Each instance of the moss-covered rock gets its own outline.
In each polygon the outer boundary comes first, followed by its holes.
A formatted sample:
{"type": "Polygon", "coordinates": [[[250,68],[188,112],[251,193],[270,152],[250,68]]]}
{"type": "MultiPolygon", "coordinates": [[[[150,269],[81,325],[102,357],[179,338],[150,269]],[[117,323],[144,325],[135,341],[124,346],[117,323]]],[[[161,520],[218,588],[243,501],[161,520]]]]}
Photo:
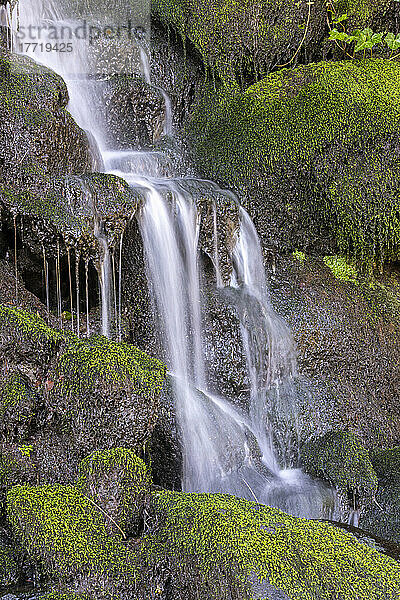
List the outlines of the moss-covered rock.
{"type": "MultiPolygon", "coordinates": [[[[275,509],[226,495],[189,494],[159,490],[152,493],[152,507],[147,527],[141,539],[124,544],[121,535],[108,536],[106,525],[107,516],[74,486],[53,485],[36,487],[18,486],[9,491],[7,499],[7,515],[14,533],[31,556],[40,562],[53,584],[53,589],[70,581],[80,582],[90,598],[111,598],[129,593],[140,600],[171,594],[177,600],[192,600],[196,598],[221,599],[273,598],[296,600],[306,597],[310,600],[331,600],[340,589],[341,599],[367,598],[374,600],[395,600],[400,580],[400,569],[397,562],[357,541],[353,536],[328,524],[295,518],[275,509]]],[[[60,595],[66,593],[60,586],[60,595]]]]}
{"type": "Polygon", "coordinates": [[[47,485],[40,487],[18,486],[11,489],[7,496],[7,515],[14,532],[32,557],[41,562],[49,575],[53,575],[57,579],[69,579],[72,574],[84,573],[88,575],[97,576],[117,574],[122,578],[132,573],[132,568],[129,564],[127,548],[121,543],[121,538],[112,537],[108,535],[102,513],[74,486],[47,485]]]}
{"type": "MultiPolygon", "coordinates": [[[[158,400],[165,382],[166,368],[162,363],[136,348],[127,344],[121,344],[96,335],[88,339],[80,339],[72,333],[50,328],[40,316],[6,306],[0,306],[0,357],[12,368],[18,366],[27,376],[37,398],[32,408],[36,415],[37,425],[34,431],[28,431],[26,439],[7,441],[15,444],[15,453],[20,445],[32,446],[32,463],[37,481],[70,481],[76,474],[79,462],[92,451],[102,447],[117,448],[124,444],[140,452],[151,434],[158,414],[158,400]]],[[[10,405],[13,420],[18,419],[18,409],[14,414],[10,405]]]]}
{"type": "Polygon", "coordinates": [[[311,476],[320,478],[335,486],[344,504],[348,504],[350,509],[354,511],[362,509],[372,501],[377,489],[378,480],[367,451],[357,436],[350,432],[340,432],[330,431],[320,438],[308,442],[302,449],[302,460],[304,468],[311,476]]]}
{"type": "Polygon", "coordinates": [[[325,62],[281,70],[268,76],[242,93],[237,88],[221,87],[216,93],[211,89],[205,94],[187,127],[199,168],[209,176],[242,191],[266,247],[293,250],[313,246],[317,249],[335,246],[329,238],[333,235],[340,250],[367,262],[398,259],[400,253],[398,209],[398,185],[400,173],[396,159],[399,144],[400,110],[399,64],[381,59],[360,61],[325,62]]]}
{"type": "Polygon", "coordinates": [[[268,73],[271,68],[288,61],[294,57],[294,63],[309,58],[319,51],[318,44],[323,40],[326,24],[325,3],[318,0],[311,6],[304,2],[294,2],[290,0],[246,0],[241,2],[200,0],[192,1],[152,0],[152,12],[158,20],[176,30],[186,43],[191,43],[200,55],[206,67],[213,69],[222,80],[231,80],[237,77],[242,80],[254,80],[268,73]]]}
{"type": "Polygon", "coordinates": [[[150,493],[151,479],[144,462],[135,455],[133,451],[123,448],[113,448],[115,449],[96,451],[82,461],[79,467],[79,478],[77,484],[82,493],[96,502],[111,519],[108,524],[112,532],[116,525],[119,531],[123,530],[124,534],[137,534],[141,524],[144,509],[150,493]]]}
{"type": "Polygon", "coordinates": [[[65,83],[58,75],[28,58],[15,55],[1,54],[0,59],[0,102],[2,117],[0,129],[0,138],[1,176],[8,178],[15,177],[24,168],[34,168],[39,165],[48,172],[57,173],[83,173],[91,170],[93,163],[86,134],[76,125],[71,116],[65,109],[68,101],[68,94],[65,83]]]}
{"type": "Polygon", "coordinates": [[[358,598],[383,599],[395,598],[400,584],[400,569],[397,563],[356,541],[353,536],[340,530],[329,524],[297,519],[276,509],[228,496],[157,491],[153,493],[153,503],[158,516],[158,528],[143,538],[142,552],[155,562],[166,554],[173,567],[169,586],[174,598],[281,598],[319,600],[330,600],[339,594],[343,600],[358,598]]]}
{"type": "Polygon", "coordinates": [[[389,449],[376,449],[370,450],[370,458],[378,478],[378,488],[374,504],[370,505],[365,513],[361,518],[361,526],[366,530],[398,543],[400,542],[400,446],[389,449]]]}

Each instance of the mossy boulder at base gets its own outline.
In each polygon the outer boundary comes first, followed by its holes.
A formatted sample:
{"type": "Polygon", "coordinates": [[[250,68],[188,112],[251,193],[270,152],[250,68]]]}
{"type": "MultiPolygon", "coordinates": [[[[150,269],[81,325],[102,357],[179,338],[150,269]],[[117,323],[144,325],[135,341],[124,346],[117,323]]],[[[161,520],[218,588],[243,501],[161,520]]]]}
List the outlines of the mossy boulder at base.
{"type": "Polygon", "coordinates": [[[310,440],[302,449],[302,460],[304,468],[311,476],[320,478],[335,486],[344,504],[348,503],[350,509],[355,510],[361,509],[373,501],[377,489],[378,481],[367,451],[363,446],[360,439],[353,433],[346,431],[338,432],[332,431],[315,440],[310,440]]]}
{"type": "Polygon", "coordinates": [[[299,519],[272,508],[227,495],[209,494],[190,494],[160,490],[152,492],[146,527],[140,540],[130,539],[124,542],[121,534],[109,535],[106,526],[107,516],[75,486],[47,485],[37,487],[16,485],[7,495],[7,517],[14,534],[28,553],[39,562],[54,588],[68,584],[72,575],[80,582],[91,600],[129,594],[140,600],[171,594],[175,600],[193,600],[198,598],[244,600],[257,598],[329,600],[340,590],[342,600],[364,599],[375,600],[395,600],[400,583],[400,568],[397,562],[357,541],[354,536],[329,524],[299,519]]]}
{"type": "Polygon", "coordinates": [[[279,71],[269,75],[243,92],[236,86],[222,86],[215,92],[211,85],[205,92],[187,127],[188,134],[198,166],[202,173],[238,190],[253,217],[265,247],[281,251],[313,248],[319,251],[338,247],[342,253],[354,256],[366,263],[398,259],[400,255],[399,189],[400,169],[396,157],[400,149],[400,64],[382,59],[356,61],[322,62],[279,71]]]}
{"type": "Polygon", "coordinates": [[[396,562],[357,542],[352,535],[339,530],[330,524],[299,519],[276,509],[226,495],[193,494],[165,491],[153,492],[153,503],[159,517],[159,529],[144,538],[142,551],[148,552],[150,557],[166,553],[179,576],[174,575],[169,583],[176,599],[204,597],[212,599],[230,598],[281,598],[319,600],[331,600],[339,590],[343,600],[359,598],[380,599],[395,598],[400,584],[400,568],[396,562]]]}
{"type": "Polygon", "coordinates": [[[108,524],[112,532],[116,525],[120,533],[121,528],[124,533],[131,534],[137,533],[141,524],[144,509],[150,494],[151,479],[144,462],[135,455],[133,451],[123,448],[116,448],[109,450],[102,450],[96,451],[83,460],[79,467],[79,478],[76,484],[83,494],[95,501],[96,505],[100,506],[111,519],[108,524]]]}

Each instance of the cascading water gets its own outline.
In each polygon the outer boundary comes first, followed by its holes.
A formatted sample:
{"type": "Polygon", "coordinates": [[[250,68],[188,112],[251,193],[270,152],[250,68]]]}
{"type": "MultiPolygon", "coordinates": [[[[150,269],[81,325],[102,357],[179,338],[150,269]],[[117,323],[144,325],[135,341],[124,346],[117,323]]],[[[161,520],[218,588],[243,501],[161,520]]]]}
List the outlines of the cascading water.
{"type": "MultiPolygon", "coordinates": [[[[333,503],[333,498],[299,471],[280,468],[288,454],[286,430],[280,436],[275,429],[274,414],[282,413],[293,429],[296,364],[293,341],[287,327],[273,309],[269,300],[259,241],[252,221],[244,210],[240,209],[240,229],[232,258],[233,272],[231,289],[241,324],[242,338],[251,385],[248,411],[236,409],[227,399],[216,396],[209,387],[205,373],[203,350],[199,248],[200,217],[194,196],[188,191],[188,181],[168,178],[168,159],[160,152],[139,152],[135,150],[116,150],[106,146],[103,121],[93,110],[93,105],[101,103],[101,84],[80,75],[88,72],[87,62],[91,59],[85,46],[71,56],[57,52],[41,53],[42,61],[65,78],[70,96],[69,110],[99,148],[106,171],[122,176],[130,185],[141,189],[146,201],[139,218],[154,309],[163,334],[166,358],[173,376],[177,416],[181,432],[184,455],[184,475],[183,486],[185,490],[227,492],[277,506],[296,514],[311,517],[329,516],[322,509],[323,503],[333,503]],[[278,445],[282,448],[278,456],[276,451],[278,445]]],[[[102,249],[101,280],[102,300],[102,329],[104,335],[110,335],[111,287],[111,265],[107,239],[94,211],[96,227],[95,234],[102,249]]],[[[20,0],[20,22],[26,25],[37,22],[43,8],[41,0],[20,0]]],[[[56,6],[47,4],[46,21],[69,24],[68,0],[61,0],[56,6]]],[[[214,204],[214,263],[218,286],[222,283],[218,257],[217,210],[214,204]]],[[[145,44],[139,46],[143,75],[150,83],[150,69],[145,44]]],[[[165,134],[172,133],[171,103],[164,90],[161,90],[166,105],[165,134]]],[[[201,182],[213,198],[217,186],[209,182],[201,182]]],[[[119,282],[119,316],[121,307],[121,276],[119,282]]],[[[190,180],[191,188],[199,184],[194,180],[190,180]]]]}

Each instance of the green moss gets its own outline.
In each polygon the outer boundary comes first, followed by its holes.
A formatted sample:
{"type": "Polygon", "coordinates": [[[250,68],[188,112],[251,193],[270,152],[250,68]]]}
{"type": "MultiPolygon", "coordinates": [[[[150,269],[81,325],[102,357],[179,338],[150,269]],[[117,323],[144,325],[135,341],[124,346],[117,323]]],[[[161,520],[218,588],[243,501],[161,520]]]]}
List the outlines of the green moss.
{"type": "Polygon", "coordinates": [[[65,335],[59,331],[50,328],[40,316],[29,312],[0,304],[0,327],[7,331],[16,333],[19,337],[25,341],[35,342],[46,347],[53,347],[65,339],[65,335]]]}
{"type": "Polygon", "coordinates": [[[44,564],[46,570],[59,578],[68,578],[77,571],[94,575],[118,573],[122,577],[132,572],[129,562],[127,550],[118,538],[108,536],[102,514],[75,486],[46,485],[41,487],[16,486],[7,493],[7,515],[15,533],[31,556],[44,564]]]}
{"type": "Polygon", "coordinates": [[[78,488],[102,507],[106,514],[111,516],[113,520],[125,533],[137,528],[140,523],[146,501],[150,493],[151,479],[144,462],[135,455],[133,451],[125,448],[115,448],[108,450],[101,450],[94,452],[82,461],[79,467],[79,478],[77,484],[78,488]]]}
{"type": "MultiPolygon", "coordinates": [[[[152,0],[153,14],[163,23],[174,28],[185,41],[189,40],[200,54],[206,67],[212,68],[223,81],[231,81],[243,77],[255,79],[266,74],[272,67],[290,60],[300,44],[304,34],[304,26],[308,13],[308,7],[305,3],[292,0],[243,0],[239,2],[235,0],[152,0]]],[[[324,11],[319,6],[311,11],[311,20],[305,44],[312,46],[323,34],[324,11]]]]}
{"type": "Polygon", "coordinates": [[[366,26],[371,26],[373,18],[378,14],[382,14],[391,5],[391,0],[331,0],[338,15],[347,14],[349,17],[351,25],[359,27],[366,26]]]}
{"type": "Polygon", "coordinates": [[[331,431],[316,440],[312,440],[305,445],[302,451],[302,459],[305,470],[312,476],[320,478],[334,485],[344,501],[350,499],[352,505],[355,501],[363,506],[372,500],[377,490],[377,477],[367,452],[360,440],[355,434],[348,432],[339,432],[331,431]]]}
{"type": "Polygon", "coordinates": [[[325,256],[323,260],[325,264],[331,271],[334,277],[339,280],[353,283],[358,286],[358,274],[357,270],[345,257],[339,256],[325,256]]]}
{"type": "Polygon", "coordinates": [[[14,372],[0,384],[0,419],[5,419],[12,420],[13,424],[18,423],[24,423],[33,417],[33,395],[27,381],[19,373],[14,372]]]}
{"type": "MultiPolygon", "coordinates": [[[[276,203],[284,200],[276,197],[276,188],[283,194],[295,186],[297,199],[302,198],[306,209],[334,232],[340,252],[366,262],[400,259],[399,183],[400,171],[397,160],[400,119],[400,64],[381,59],[360,61],[325,62],[281,70],[268,76],[242,93],[237,88],[221,87],[216,93],[210,88],[199,103],[188,129],[199,167],[208,176],[230,186],[255,188],[262,201],[262,186],[269,186],[276,203]]],[[[256,209],[262,211],[262,205],[256,209]]]]}
{"type": "Polygon", "coordinates": [[[101,336],[93,336],[88,340],[81,340],[71,335],[66,351],[59,358],[55,371],[56,383],[53,390],[54,395],[61,394],[67,398],[78,396],[82,397],[100,387],[109,387],[117,385],[126,387],[130,384],[130,390],[149,394],[152,398],[159,394],[165,381],[166,367],[159,361],[150,357],[142,351],[128,344],[113,341],[101,336]]]}
{"type": "Polygon", "coordinates": [[[153,502],[160,516],[158,532],[145,537],[142,551],[158,557],[166,553],[178,564],[179,581],[178,586],[195,577],[196,570],[188,572],[188,556],[193,558],[204,582],[204,587],[199,589],[211,599],[225,597],[230,584],[243,590],[237,597],[244,598],[273,596],[273,589],[283,590],[293,600],[331,600],[340,596],[341,600],[367,599],[372,600],[395,599],[400,583],[400,567],[395,561],[367,547],[355,540],[353,536],[328,524],[295,518],[275,509],[226,495],[194,494],[160,491],[153,493],[153,502]],[[254,596],[245,581],[262,581],[265,587],[262,596],[254,596]],[[228,582],[224,588],[224,577],[228,582]]]}
{"type": "Polygon", "coordinates": [[[306,258],[306,254],[303,252],[296,249],[292,254],[293,258],[300,262],[304,262],[306,258]]]}

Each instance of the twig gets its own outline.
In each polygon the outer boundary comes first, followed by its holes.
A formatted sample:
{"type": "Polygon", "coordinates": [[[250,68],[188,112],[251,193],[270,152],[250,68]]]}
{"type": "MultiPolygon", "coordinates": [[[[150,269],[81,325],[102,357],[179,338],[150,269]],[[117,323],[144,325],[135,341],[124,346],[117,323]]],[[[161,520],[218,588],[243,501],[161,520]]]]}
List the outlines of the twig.
{"type": "Polygon", "coordinates": [[[117,528],[121,533],[124,539],[127,539],[127,536],[111,516],[103,509],[88,496],[87,495],[82,493],[82,495],[86,498],[98,509],[107,517],[110,519],[110,520],[117,528]]]}

